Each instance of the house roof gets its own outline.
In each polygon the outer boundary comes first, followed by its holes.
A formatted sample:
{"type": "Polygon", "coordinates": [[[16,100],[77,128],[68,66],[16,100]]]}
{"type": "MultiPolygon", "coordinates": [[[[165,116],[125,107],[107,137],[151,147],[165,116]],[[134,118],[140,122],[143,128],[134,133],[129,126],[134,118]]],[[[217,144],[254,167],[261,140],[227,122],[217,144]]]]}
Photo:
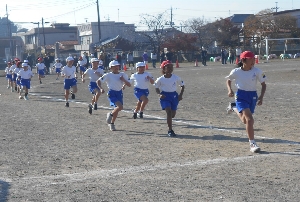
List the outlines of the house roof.
{"type": "Polygon", "coordinates": [[[103,46],[121,37],[118,35],[117,36],[113,38],[109,38],[102,40],[99,42],[95,43],[96,46],[103,46]]]}
{"type": "Polygon", "coordinates": [[[299,12],[300,10],[300,9],[294,9],[292,10],[286,10],[278,12],[274,12],[273,14],[275,15],[286,14],[295,12],[299,12]]]}
{"type": "MultiPolygon", "coordinates": [[[[59,44],[59,49],[70,49],[70,45],[73,49],[74,45],[78,45],[78,41],[77,40],[74,40],[70,41],[60,41],[59,44]]],[[[55,49],[55,45],[46,45],[46,49],[55,49]]]]}
{"type": "Polygon", "coordinates": [[[247,18],[252,15],[254,14],[234,14],[233,16],[229,17],[231,22],[234,23],[244,23],[247,18]]]}

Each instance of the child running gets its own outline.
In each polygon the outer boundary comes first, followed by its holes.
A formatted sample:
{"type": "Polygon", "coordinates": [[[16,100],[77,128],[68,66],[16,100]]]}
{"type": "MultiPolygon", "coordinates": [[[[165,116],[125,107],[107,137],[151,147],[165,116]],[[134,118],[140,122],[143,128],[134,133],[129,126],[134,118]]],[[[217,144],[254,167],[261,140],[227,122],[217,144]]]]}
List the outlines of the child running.
{"type": "Polygon", "coordinates": [[[61,63],[59,58],[57,58],[56,57],[55,62],[53,66],[53,71],[55,68],[55,71],[57,75],[56,81],[57,80],[58,80],[61,73],[61,69],[63,65],[61,63]]]}
{"type": "MultiPolygon", "coordinates": [[[[20,83],[22,88],[25,92],[24,100],[28,100],[28,91],[30,88],[30,82],[33,75],[32,71],[28,69],[28,64],[26,63],[22,63],[22,65],[23,69],[20,70],[17,75],[20,80],[20,83]]],[[[19,95],[19,99],[22,99],[22,90],[20,90],[19,95]]]]}
{"type": "MultiPolygon", "coordinates": [[[[25,63],[21,63],[20,61],[16,63],[18,64],[17,65],[15,69],[13,70],[13,74],[16,80],[16,88],[17,86],[16,92],[19,93],[20,93],[21,89],[21,85],[20,80],[17,75],[19,73],[23,66],[21,65],[25,63]]],[[[28,66],[28,65],[26,62],[27,66],[28,66]]]]}
{"type": "Polygon", "coordinates": [[[12,79],[12,71],[11,73],[10,69],[12,65],[11,62],[7,62],[7,67],[5,68],[6,78],[8,83],[7,84],[7,89],[9,89],[13,86],[12,79]]]}
{"type": "Polygon", "coordinates": [[[81,79],[83,74],[86,70],[85,66],[86,64],[86,60],[82,58],[84,57],[80,56],[78,60],[78,62],[77,66],[79,66],[80,73],[81,79]]]}
{"type": "Polygon", "coordinates": [[[106,82],[107,83],[108,91],[108,98],[110,102],[111,106],[115,106],[115,107],[112,112],[107,113],[107,117],[106,119],[107,123],[109,126],[111,131],[116,131],[115,126],[114,124],[118,115],[119,111],[123,110],[123,93],[122,91],[123,83],[130,87],[131,85],[129,81],[128,80],[128,75],[123,72],[119,72],[120,64],[115,60],[114,60],[109,63],[109,66],[111,70],[111,72],[105,74],[97,80],[97,84],[102,93],[104,91],[101,86],[102,82],[106,82]]]}
{"type": "Polygon", "coordinates": [[[42,61],[43,61],[43,58],[39,57],[38,59],[38,63],[36,65],[36,73],[38,74],[38,78],[41,85],[42,83],[41,79],[45,77],[44,74],[45,76],[45,70],[46,66],[45,65],[42,61]]]}
{"type": "Polygon", "coordinates": [[[169,130],[168,131],[168,136],[172,137],[176,136],[176,135],[172,128],[172,119],[175,117],[177,108],[178,105],[180,100],[182,100],[183,93],[185,88],[184,83],[178,75],[172,74],[173,70],[173,64],[168,60],[164,61],[163,61],[160,67],[162,68],[162,76],[158,78],[155,82],[156,93],[157,93],[160,99],[160,103],[163,111],[164,110],[165,110],[167,114],[167,122],[169,130]],[[177,85],[175,84],[179,84],[180,87],[181,85],[181,90],[179,96],[176,91],[177,89],[177,85]]]}
{"type": "Polygon", "coordinates": [[[255,61],[255,55],[250,51],[244,51],[240,56],[240,61],[238,64],[238,68],[233,69],[227,77],[228,79],[226,83],[229,97],[234,97],[234,93],[231,87],[232,80],[235,80],[235,86],[237,87],[237,91],[235,95],[235,103],[229,103],[227,110],[228,113],[235,111],[240,119],[246,126],[246,132],[248,136],[250,145],[250,152],[260,152],[260,147],[256,143],[254,139],[254,120],[252,115],[254,112],[256,104],[258,105],[262,105],[263,99],[266,89],[266,77],[262,71],[258,68],[254,67],[255,61]],[[262,84],[261,93],[259,97],[257,95],[256,86],[257,80],[262,84]]]}
{"type": "MultiPolygon", "coordinates": [[[[150,73],[146,72],[145,71],[145,63],[143,62],[137,62],[136,65],[137,72],[131,75],[130,79],[131,85],[134,81],[134,94],[138,101],[137,100],[137,104],[133,112],[133,118],[136,119],[137,117],[137,113],[139,113],[139,118],[143,118],[143,112],[149,100],[148,99],[149,92],[148,87],[148,85],[149,83],[154,84],[154,80],[152,75],[150,73]]],[[[125,84],[122,86],[125,87],[125,84]]]]}
{"type": "Polygon", "coordinates": [[[71,98],[74,99],[75,99],[75,94],[77,91],[77,81],[75,77],[76,77],[76,68],[77,67],[73,66],[74,58],[70,56],[66,58],[66,61],[67,65],[63,67],[61,74],[61,76],[65,78],[64,80],[65,98],[66,103],[65,104],[66,107],[69,107],[69,103],[68,101],[70,92],[70,88],[72,88],[71,94],[71,98]]]}
{"type": "MultiPolygon", "coordinates": [[[[16,61],[15,66],[14,64],[11,68],[12,76],[12,81],[14,88],[15,91],[18,92],[17,79],[17,72],[20,71],[22,64],[22,62],[20,61],[16,61]]],[[[13,93],[13,90],[12,91],[13,93]]]]}
{"type": "Polygon", "coordinates": [[[84,77],[87,75],[88,75],[90,80],[89,89],[90,91],[93,95],[91,104],[89,104],[88,109],[89,113],[92,114],[92,109],[97,110],[97,102],[100,96],[104,91],[103,89],[100,90],[96,82],[104,73],[103,69],[99,68],[98,67],[99,63],[99,59],[95,58],[90,59],[92,63],[92,67],[87,69],[83,74],[82,76],[82,80],[83,84],[85,81],[84,77]]]}

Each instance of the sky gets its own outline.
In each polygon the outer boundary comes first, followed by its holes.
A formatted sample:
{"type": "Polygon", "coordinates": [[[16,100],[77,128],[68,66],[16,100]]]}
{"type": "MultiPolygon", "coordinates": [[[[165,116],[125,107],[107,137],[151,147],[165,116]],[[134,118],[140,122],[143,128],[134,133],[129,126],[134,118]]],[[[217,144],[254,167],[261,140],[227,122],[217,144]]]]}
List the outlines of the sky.
{"type": "MultiPolygon", "coordinates": [[[[251,0],[246,3],[240,0],[178,0],[150,0],[146,1],[136,0],[98,0],[99,4],[100,17],[100,21],[109,21],[124,22],[130,24],[135,24],[139,30],[147,29],[140,22],[141,16],[146,14],[154,16],[164,13],[171,22],[171,9],[172,11],[172,20],[175,26],[179,26],[187,20],[197,18],[203,18],[209,21],[214,21],[221,18],[225,18],[234,14],[255,14],[262,10],[277,7],[279,11],[296,9],[300,9],[300,0],[251,0]]],[[[4,18],[8,15],[9,19],[23,28],[31,29],[38,26],[31,22],[42,22],[42,17],[46,23],[44,27],[48,27],[52,22],[63,23],[69,23],[73,26],[87,22],[97,22],[97,7],[96,0],[20,0],[0,0],[0,17],[4,18]],[[7,4],[7,12],[6,11],[7,4]]]]}

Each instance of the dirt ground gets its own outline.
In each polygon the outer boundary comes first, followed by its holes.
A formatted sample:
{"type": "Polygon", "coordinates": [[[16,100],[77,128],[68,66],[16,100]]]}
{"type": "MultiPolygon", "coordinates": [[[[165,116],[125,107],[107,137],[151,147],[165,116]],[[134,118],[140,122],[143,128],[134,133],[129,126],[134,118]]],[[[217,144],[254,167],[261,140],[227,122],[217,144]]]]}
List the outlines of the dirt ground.
{"type": "MultiPolygon", "coordinates": [[[[78,82],[78,93],[68,109],[64,105],[63,79],[56,81],[54,75],[48,75],[40,85],[36,75],[33,79],[28,101],[18,99],[17,93],[11,93],[6,87],[5,77],[0,77],[0,105],[1,109],[0,140],[0,201],[54,201],[192,201],[222,201],[226,202],[247,201],[300,201],[300,174],[299,169],[300,157],[300,123],[300,60],[275,61],[257,64],[267,75],[267,89],[262,106],[257,107],[254,115],[256,140],[262,151],[257,154],[250,153],[244,126],[234,114],[228,115],[225,110],[230,100],[227,96],[225,79],[234,65],[209,62],[207,67],[196,67],[192,64],[180,64],[180,68],[175,68],[174,72],[184,80],[186,88],[173,123],[177,138],[167,137],[166,113],[161,110],[154,87],[150,86],[149,104],[147,106],[144,119],[132,119],[132,111],[136,102],[132,88],[125,88],[124,93],[124,109],[120,114],[115,124],[117,131],[110,131],[105,121],[106,115],[111,109],[105,94],[101,95],[98,110],[89,115],[87,109],[91,96],[87,87],[88,83],[78,82]]],[[[148,71],[156,78],[161,75],[159,70],[150,67],[148,71]]],[[[133,71],[128,70],[128,76],[133,71]]],[[[260,93],[260,84],[257,89],[260,93]]]]}

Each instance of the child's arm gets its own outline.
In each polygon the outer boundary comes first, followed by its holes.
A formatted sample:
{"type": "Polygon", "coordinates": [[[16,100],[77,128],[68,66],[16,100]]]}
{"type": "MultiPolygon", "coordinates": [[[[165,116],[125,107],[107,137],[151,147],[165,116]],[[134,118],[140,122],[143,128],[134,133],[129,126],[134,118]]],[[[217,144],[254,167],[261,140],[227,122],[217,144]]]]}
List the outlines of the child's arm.
{"type": "Polygon", "coordinates": [[[124,82],[126,86],[127,85],[129,87],[131,87],[131,83],[122,76],[121,75],[120,80],[124,82]]]}
{"type": "Polygon", "coordinates": [[[153,83],[154,85],[154,79],[152,77],[148,76],[146,77],[152,85],[153,83]]]}
{"type": "Polygon", "coordinates": [[[101,93],[104,93],[105,92],[103,88],[101,86],[101,82],[99,78],[96,82],[98,87],[99,87],[101,93]]]}
{"type": "Polygon", "coordinates": [[[234,97],[234,93],[231,87],[231,80],[228,79],[226,83],[228,91],[228,96],[230,97],[234,97]]]}
{"type": "Polygon", "coordinates": [[[185,88],[184,84],[182,87],[181,85],[181,90],[178,98],[179,100],[179,101],[183,99],[183,93],[185,88]]]}
{"type": "Polygon", "coordinates": [[[267,83],[263,82],[260,84],[262,85],[261,94],[258,98],[257,103],[257,105],[262,105],[263,102],[263,98],[266,90],[266,84],[267,83]]]}

